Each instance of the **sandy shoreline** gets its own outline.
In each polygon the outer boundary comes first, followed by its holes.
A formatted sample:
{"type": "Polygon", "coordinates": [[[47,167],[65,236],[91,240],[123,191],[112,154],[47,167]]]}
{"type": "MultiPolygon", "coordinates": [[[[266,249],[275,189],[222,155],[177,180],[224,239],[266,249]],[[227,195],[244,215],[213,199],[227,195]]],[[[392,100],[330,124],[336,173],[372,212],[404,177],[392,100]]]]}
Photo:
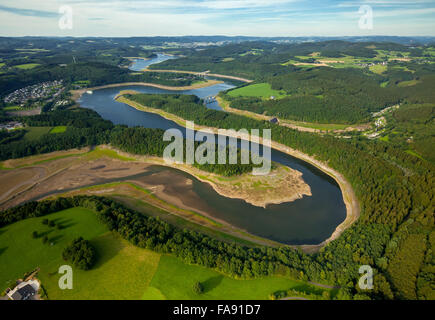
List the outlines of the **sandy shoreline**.
{"type": "MultiPolygon", "coordinates": [[[[319,249],[340,236],[342,232],[352,225],[358,218],[360,214],[360,207],[356,196],[351,185],[342,174],[331,168],[327,164],[299,151],[274,141],[271,141],[272,148],[304,161],[316,167],[333,178],[338,184],[342,192],[344,201],[346,208],[346,218],[335,230],[330,237],[321,243],[316,245],[307,245],[293,246],[302,248],[305,252],[314,252],[319,250],[319,249]]],[[[125,103],[138,110],[150,112],[158,114],[167,119],[174,121],[185,128],[185,120],[181,118],[158,109],[154,109],[142,106],[138,107],[136,103],[128,100],[121,96],[118,100],[122,99],[122,102],[125,103]]],[[[216,133],[217,133],[218,128],[207,127],[196,125],[196,130],[209,129],[216,133]]],[[[235,137],[234,132],[227,130],[223,130],[221,134],[231,137],[235,137]]],[[[249,140],[249,136],[242,136],[240,138],[249,140]]],[[[260,143],[263,143],[263,139],[260,137],[260,143]]]]}
{"type": "Polygon", "coordinates": [[[252,80],[235,76],[231,76],[227,75],[217,74],[206,72],[185,71],[181,70],[175,70],[155,69],[150,69],[146,68],[141,71],[147,72],[151,72],[172,73],[196,74],[204,74],[205,76],[209,76],[219,78],[241,81],[241,82],[250,83],[254,81],[252,80]]]}
{"type": "MultiPolygon", "coordinates": [[[[246,195],[246,190],[239,192],[230,189],[223,183],[219,183],[219,179],[223,179],[219,175],[207,172],[190,165],[184,164],[166,164],[163,159],[159,157],[142,156],[125,152],[111,146],[105,145],[99,145],[100,148],[111,150],[124,157],[131,158],[145,162],[147,164],[154,164],[172,168],[185,172],[202,182],[208,184],[213,188],[215,192],[227,198],[242,200],[252,205],[265,208],[268,204],[279,204],[294,201],[303,197],[304,196],[311,196],[311,189],[304,181],[300,172],[296,170],[292,169],[283,177],[289,180],[293,180],[297,183],[296,187],[292,189],[293,194],[287,193],[284,195],[280,195],[278,190],[271,190],[276,194],[275,198],[268,197],[261,199],[257,199],[251,195],[246,195]]],[[[273,170],[269,175],[273,175],[282,172],[284,166],[279,165],[277,169],[273,170]]],[[[239,178],[237,182],[239,182],[251,177],[250,174],[245,174],[239,178]]],[[[255,177],[257,180],[266,179],[266,177],[255,177]]],[[[276,187],[282,189],[286,187],[282,186],[283,187],[276,187]]],[[[229,180],[233,178],[228,178],[229,180]]]]}
{"type": "Polygon", "coordinates": [[[193,178],[209,183],[200,177],[208,173],[187,165],[181,166],[167,165],[162,158],[143,155],[136,155],[121,151],[111,146],[101,145],[93,150],[86,148],[78,153],[74,150],[61,151],[7,161],[8,170],[0,171],[0,179],[3,187],[0,193],[5,196],[0,199],[0,211],[31,200],[37,201],[59,197],[67,197],[82,194],[88,195],[121,196],[146,202],[165,211],[169,214],[182,218],[199,225],[262,245],[275,246],[282,245],[274,241],[254,235],[243,229],[214,216],[206,205],[191,188],[193,178]],[[174,168],[176,172],[166,171],[158,172],[145,176],[135,176],[147,170],[153,165],[174,168]],[[100,153],[100,150],[114,151],[112,153],[100,153]],[[181,172],[189,173],[188,177],[182,176],[181,172]],[[141,191],[136,186],[146,189],[141,191]],[[15,194],[10,194],[9,189],[15,194]]]}
{"type": "Polygon", "coordinates": [[[126,86],[144,86],[153,87],[166,90],[179,91],[183,91],[196,89],[203,88],[223,83],[223,81],[211,80],[207,80],[209,81],[203,83],[195,84],[188,86],[178,86],[180,87],[169,86],[151,83],[137,82],[130,82],[111,84],[94,87],[75,90],[71,90],[72,95],[72,99],[75,101],[81,97],[85,92],[108,88],[112,88],[126,86]]]}

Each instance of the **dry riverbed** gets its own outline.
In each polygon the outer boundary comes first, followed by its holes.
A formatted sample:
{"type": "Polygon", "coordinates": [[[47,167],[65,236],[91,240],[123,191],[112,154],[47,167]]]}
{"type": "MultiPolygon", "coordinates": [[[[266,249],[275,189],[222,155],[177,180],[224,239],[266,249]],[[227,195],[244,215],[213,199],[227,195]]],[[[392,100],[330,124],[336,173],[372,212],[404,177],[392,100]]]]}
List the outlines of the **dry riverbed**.
{"type": "Polygon", "coordinates": [[[165,166],[163,159],[158,157],[138,156],[121,152],[109,146],[100,146],[93,150],[86,148],[79,150],[62,151],[53,153],[10,160],[1,163],[0,184],[5,187],[0,190],[0,211],[31,200],[39,200],[55,196],[71,196],[81,194],[120,197],[135,204],[141,201],[162,209],[172,214],[206,227],[224,232],[249,241],[264,245],[279,245],[275,242],[252,235],[223,221],[213,217],[213,208],[197,194],[193,187],[193,180],[181,172],[183,171],[212,186],[216,192],[224,196],[242,199],[255,205],[265,206],[269,203],[278,203],[294,200],[304,195],[311,195],[310,187],[303,181],[300,173],[283,166],[278,166],[267,176],[253,176],[249,174],[238,177],[228,178],[209,173],[187,165],[178,164],[170,166],[182,171],[162,169],[155,171],[153,165],[165,166]]]}
{"type": "MultiPolygon", "coordinates": [[[[6,170],[0,171],[0,185],[8,186],[6,190],[0,189],[1,208],[13,206],[48,193],[82,187],[96,182],[117,179],[143,173],[151,164],[167,166],[187,172],[203,182],[210,184],[216,192],[225,197],[241,199],[253,205],[263,207],[269,204],[276,204],[293,201],[302,197],[311,195],[310,187],[303,181],[301,172],[276,164],[274,169],[267,175],[261,176],[255,176],[250,173],[234,177],[225,177],[203,171],[191,166],[183,164],[166,164],[162,158],[154,157],[133,155],[119,151],[109,146],[101,146],[94,152],[85,153],[87,149],[80,151],[76,150],[5,161],[2,165],[6,170]]],[[[177,200],[172,198],[166,200],[175,204],[177,200]]],[[[161,192],[160,196],[166,198],[165,194],[161,192]]],[[[187,209],[194,209],[193,205],[187,209]]]]}

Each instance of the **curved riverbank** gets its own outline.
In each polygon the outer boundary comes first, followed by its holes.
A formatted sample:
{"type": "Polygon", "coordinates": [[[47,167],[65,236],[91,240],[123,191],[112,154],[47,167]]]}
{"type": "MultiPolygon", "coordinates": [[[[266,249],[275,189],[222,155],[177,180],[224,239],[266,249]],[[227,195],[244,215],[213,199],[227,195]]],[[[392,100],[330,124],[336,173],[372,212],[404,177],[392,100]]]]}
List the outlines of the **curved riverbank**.
{"type": "Polygon", "coordinates": [[[187,71],[179,70],[175,70],[155,69],[149,69],[148,67],[142,70],[142,71],[147,72],[151,72],[172,73],[176,73],[193,74],[198,75],[196,74],[201,74],[205,76],[227,79],[239,81],[247,83],[250,83],[254,81],[252,80],[240,77],[219,74],[209,73],[208,71],[204,72],[187,71]]]}
{"type": "Polygon", "coordinates": [[[191,165],[174,163],[170,164],[166,163],[163,158],[146,156],[142,156],[125,152],[111,146],[104,145],[99,147],[114,151],[122,157],[131,158],[142,161],[176,169],[187,173],[200,181],[208,184],[213,188],[216,193],[227,198],[242,200],[252,205],[265,208],[269,204],[279,204],[287,202],[291,202],[306,196],[311,196],[311,189],[302,178],[302,173],[279,164],[275,164],[276,168],[272,169],[269,174],[262,176],[254,176],[248,173],[240,176],[230,177],[226,177],[199,169],[191,165]]]}
{"type": "Polygon", "coordinates": [[[7,198],[0,202],[0,209],[5,210],[28,201],[38,201],[55,197],[68,197],[80,194],[121,197],[124,202],[134,198],[134,207],[138,205],[137,201],[142,201],[161,209],[174,216],[217,232],[222,232],[253,243],[270,246],[278,246],[282,245],[276,241],[253,234],[243,228],[234,225],[224,219],[214,216],[209,206],[205,206],[200,197],[195,191],[194,186],[197,180],[213,187],[207,179],[209,173],[187,165],[167,165],[161,157],[131,154],[107,145],[101,145],[92,149],[88,148],[81,150],[72,149],[5,161],[9,170],[0,172],[0,185],[4,186],[3,191],[11,189],[17,192],[10,197],[4,192],[7,198]],[[167,168],[176,169],[171,171],[158,168],[167,168]]]}
{"type": "MultiPolygon", "coordinates": [[[[341,224],[337,226],[335,230],[330,237],[319,244],[315,245],[303,245],[297,246],[308,252],[314,252],[340,236],[342,232],[355,222],[358,218],[360,214],[360,207],[356,196],[350,184],[342,174],[331,168],[325,163],[318,160],[297,150],[271,140],[271,146],[275,149],[291,156],[302,160],[316,167],[331,177],[336,181],[342,192],[346,210],[346,218],[341,224]]],[[[124,103],[138,110],[148,112],[155,113],[167,119],[175,122],[181,126],[185,127],[185,120],[179,117],[161,110],[147,107],[141,105],[129,100],[124,97],[118,97],[117,101],[124,103]]],[[[217,133],[218,128],[207,127],[196,125],[198,130],[207,129],[217,133]]],[[[222,134],[231,137],[236,137],[233,131],[223,129],[222,134]]],[[[249,136],[242,136],[240,138],[249,140],[249,136]]],[[[263,143],[263,139],[260,137],[260,143],[263,143]]]]}
{"type": "Polygon", "coordinates": [[[195,84],[188,86],[179,86],[177,87],[173,86],[169,86],[152,83],[136,82],[130,82],[110,84],[99,86],[94,87],[75,90],[70,91],[72,95],[72,99],[75,100],[79,99],[85,92],[108,88],[120,87],[125,86],[143,86],[152,87],[165,90],[182,91],[198,89],[212,86],[218,84],[224,83],[223,81],[213,80],[207,80],[204,82],[195,84]]]}

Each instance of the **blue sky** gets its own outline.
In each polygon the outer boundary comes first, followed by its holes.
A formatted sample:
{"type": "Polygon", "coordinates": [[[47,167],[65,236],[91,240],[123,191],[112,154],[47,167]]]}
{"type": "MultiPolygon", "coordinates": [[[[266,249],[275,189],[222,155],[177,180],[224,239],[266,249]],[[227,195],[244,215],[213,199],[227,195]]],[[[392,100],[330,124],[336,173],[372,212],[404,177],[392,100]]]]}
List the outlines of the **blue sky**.
{"type": "Polygon", "coordinates": [[[0,6],[0,36],[40,35],[53,36],[144,36],[167,35],[236,35],[259,36],[311,36],[368,35],[435,36],[435,1],[421,0],[374,0],[370,1],[306,0],[42,0],[2,0],[0,6]],[[59,29],[59,7],[69,5],[73,11],[73,26],[71,30],[59,29]],[[359,24],[362,15],[357,11],[362,5],[369,6],[373,11],[373,29],[360,29],[359,24]]]}

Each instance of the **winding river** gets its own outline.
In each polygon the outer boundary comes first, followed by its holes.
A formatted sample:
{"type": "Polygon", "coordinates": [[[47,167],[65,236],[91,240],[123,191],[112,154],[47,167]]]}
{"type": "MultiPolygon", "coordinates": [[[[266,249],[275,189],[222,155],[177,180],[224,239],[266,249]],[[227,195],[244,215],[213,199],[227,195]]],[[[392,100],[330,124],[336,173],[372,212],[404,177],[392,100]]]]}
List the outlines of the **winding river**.
{"type": "MultiPolygon", "coordinates": [[[[265,208],[253,206],[241,200],[227,198],[216,193],[212,187],[183,172],[193,181],[192,189],[203,201],[201,205],[202,209],[206,208],[210,215],[255,235],[283,243],[295,245],[310,244],[318,244],[329,238],[335,230],[346,218],[346,209],[341,190],[334,179],[308,163],[276,150],[272,150],[272,160],[296,170],[302,172],[304,181],[311,186],[312,196],[277,205],[269,205],[265,208]]],[[[164,129],[175,128],[185,131],[181,126],[156,114],[139,111],[125,104],[115,101],[114,97],[122,90],[134,90],[144,93],[171,93],[194,94],[202,98],[233,87],[232,83],[227,82],[205,88],[186,91],[169,91],[151,87],[139,86],[127,86],[95,90],[93,94],[84,94],[79,101],[82,107],[94,110],[104,118],[116,124],[122,124],[130,126],[139,126],[164,129]]],[[[207,105],[215,109],[220,109],[219,104],[207,105]]],[[[170,168],[160,167],[159,170],[175,170],[170,168]]],[[[182,191],[179,198],[183,197],[182,191]]]]}
{"type": "Polygon", "coordinates": [[[149,59],[141,59],[139,58],[133,59],[133,61],[129,67],[130,70],[135,71],[141,71],[149,66],[153,64],[156,64],[167,60],[174,59],[175,57],[168,55],[160,53],[156,53],[156,57],[149,59]]]}

